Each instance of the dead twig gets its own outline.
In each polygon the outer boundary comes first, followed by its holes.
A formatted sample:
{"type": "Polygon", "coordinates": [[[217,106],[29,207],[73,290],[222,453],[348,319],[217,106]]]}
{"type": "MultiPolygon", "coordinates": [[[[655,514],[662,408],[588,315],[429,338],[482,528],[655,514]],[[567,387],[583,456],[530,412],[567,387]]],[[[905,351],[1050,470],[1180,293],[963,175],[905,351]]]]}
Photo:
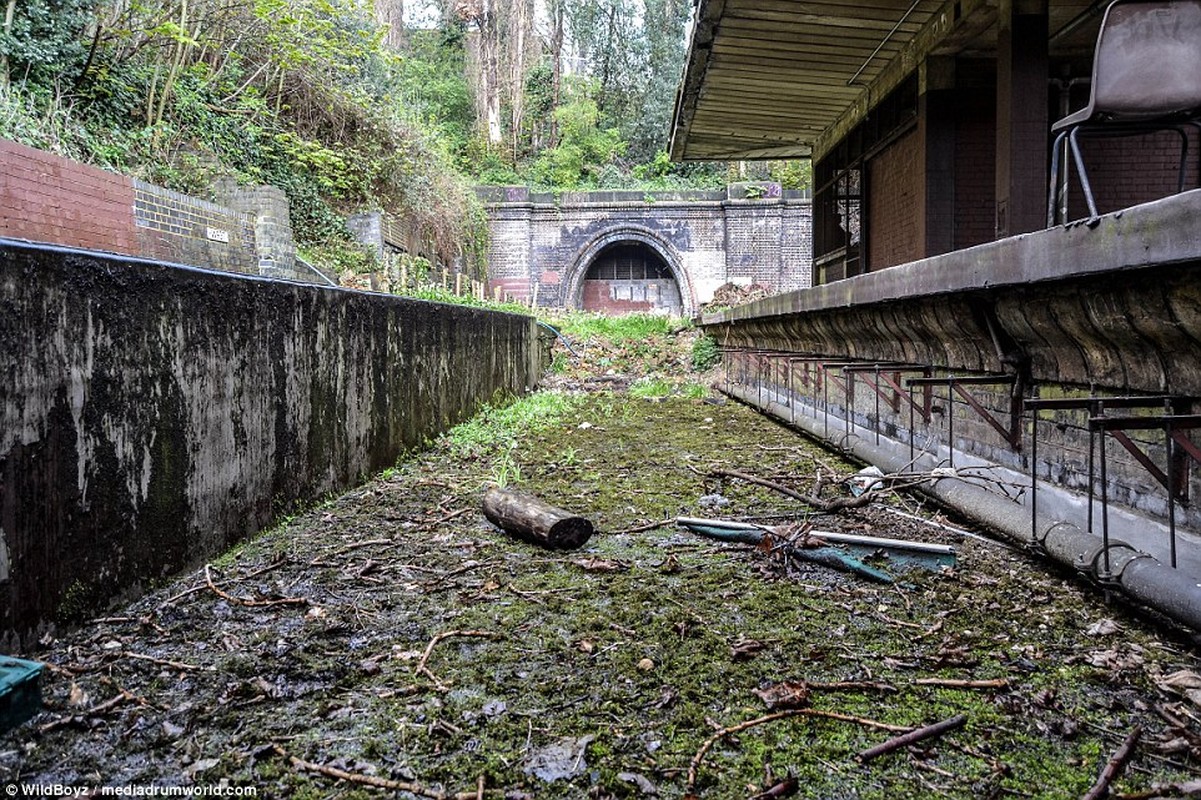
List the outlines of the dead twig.
{"type": "Polygon", "coordinates": [[[914,681],[914,685],[934,686],[948,688],[973,689],[1004,689],[1009,687],[1009,680],[1004,678],[981,680],[952,679],[932,678],[919,678],[914,681]]]}
{"type": "Polygon", "coordinates": [[[468,508],[464,508],[451,512],[447,513],[439,519],[427,522],[421,524],[421,527],[438,526],[444,524],[468,513],[474,509],[468,508]]]}
{"type": "Polygon", "coordinates": [[[334,767],[307,761],[291,755],[277,744],[272,744],[274,751],[282,757],[287,759],[295,769],[305,772],[312,772],[359,785],[404,792],[434,800],[473,800],[482,796],[482,790],[478,788],[474,791],[449,794],[417,782],[401,781],[357,773],[353,773],[334,767]]]}
{"type": "Polygon", "coordinates": [[[211,565],[206,564],[204,568],[205,579],[207,587],[221,598],[229,602],[248,607],[268,607],[280,605],[308,605],[309,601],[305,598],[283,598],[272,600],[259,600],[252,598],[237,597],[222,590],[213,582],[211,574],[211,565]]]}
{"type": "Polygon", "coordinates": [[[966,723],[967,719],[966,715],[960,714],[948,719],[909,732],[893,738],[857,754],[856,759],[862,763],[919,741],[940,736],[947,732],[960,728],[966,723]]]}
{"type": "Polygon", "coordinates": [[[189,671],[215,671],[215,668],[210,666],[206,667],[170,660],[162,659],[147,655],[128,651],[124,651],[121,655],[126,658],[144,661],[170,667],[174,669],[189,671]]]}
{"type": "Polygon", "coordinates": [[[810,497],[800,492],[778,483],[734,469],[715,469],[710,471],[709,475],[715,477],[730,477],[767,488],[804,503],[809,503],[810,497]]]}
{"type": "MultiPolygon", "coordinates": [[[[289,563],[287,557],[279,557],[266,565],[246,574],[242,576],[242,579],[249,579],[269,572],[289,563]]],[[[210,584],[207,582],[189,588],[178,593],[168,598],[161,603],[159,608],[173,603],[187,596],[204,590],[210,588],[210,584]]]]}
{"type": "Polygon", "coordinates": [[[1136,724],[1121,745],[1107,763],[1094,785],[1082,796],[1082,800],[1096,800],[1108,794],[1110,784],[1120,773],[1132,755],[1142,733],[1142,727],[1136,724]]]}
{"type": "Polygon", "coordinates": [[[629,534],[643,532],[660,528],[675,524],[675,517],[663,520],[649,523],[617,531],[612,535],[629,534]]]}
{"type": "Polygon", "coordinates": [[[415,670],[415,674],[424,674],[432,680],[436,688],[443,690],[447,688],[427,666],[428,661],[436,645],[446,639],[454,637],[477,637],[494,639],[500,637],[496,633],[484,630],[452,630],[437,633],[427,645],[415,670]]]}
{"type": "Polygon", "coordinates": [[[720,728],[711,736],[705,740],[690,762],[687,774],[686,794],[693,794],[699,769],[704,757],[713,745],[725,737],[767,723],[786,718],[800,716],[818,717],[850,722],[867,727],[898,732],[909,732],[912,728],[884,723],[874,720],[837,713],[808,708],[799,708],[780,711],[734,725],[720,728]]]}
{"type": "Polygon", "coordinates": [[[112,710],[125,702],[146,703],[142,699],[125,689],[120,688],[117,695],[107,700],[87,709],[80,714],[67,716],[42,725],[38,729],[40,734],[45,734],[74,723],[77,718],[84,717],[100,716],[112,710]]]}
{"type": "MultiPolygon", "coordinates": [[[[820,479],[815,487],[814,493],[807,495],[775,482],[734,469],[716,469],[709,472],[712,477],[731,477],[768,488],[799,501],[819,511],[829,513],[850,509],[864,507],[875,501],[881,492],[874,489],[868,490],[857,496],[836,498],[828,500],[820,497],[819,493],[824,484],[820,479]]],[[[924,481],[916,481],[889,487],[888,491],[896,491],[920,484],[924,481]]]]}
{"type": "Polygon", "coordinates": [[[436,590],[441,585],[447,583],[450,579],[462,574],[484,567],[492,565],[486,562],[475,562],[473,561],[449,572],[444,573],[436,577],[430,584],[430,591],[436,590]]]}

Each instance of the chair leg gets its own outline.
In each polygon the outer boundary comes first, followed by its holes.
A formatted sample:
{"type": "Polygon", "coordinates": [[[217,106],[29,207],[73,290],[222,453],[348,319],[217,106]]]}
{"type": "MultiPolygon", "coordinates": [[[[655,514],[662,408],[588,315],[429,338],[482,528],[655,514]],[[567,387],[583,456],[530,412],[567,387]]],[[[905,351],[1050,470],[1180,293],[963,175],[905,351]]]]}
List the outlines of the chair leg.
{"type": "Polygon", "coordinates": [[[1047,228],[1053,227],[1059,220],[1068,221],[1068,166],[1063,165],[1063,185],[1060,186],[1059,168],[1064,152],[1064,140],[1068,135],[1068,131],[1064,131],[1057,136],[1051,148],[1051,175],[1050,188],[1047,192],[1047,228]]]}
{"type": "Polygon", "coordinates": [[[1097,220],[1099,216],[1078,143],[1077,133],[1081,130],[1077,127],[1072,129],[1068,138],[1077,170],[1090,214],[1089,223],[1097,220]]]}
{"type": "Polygon", "coordinates": [[[1189,147],[1188,135],[1183,126],[1176,126],[1173,128],[1181,138],[1181,150],[1178,174],[1178,184],[1177,193],[1183,192],[1186,175],[1187,159],[1189,147]]]}
{"type": "Polygon", "coordinates": [[[1061,148],[1068,131],[1063,131],[1055,138],[1052,149],[1047,212],[1047,228],[1052,227],[1056,224],[1062,195],[1062,199],[1065,206],[1063,210],[1063,216],[1066,222],[1066,191],[1061,191],[1059,173],[1061,148]]]}

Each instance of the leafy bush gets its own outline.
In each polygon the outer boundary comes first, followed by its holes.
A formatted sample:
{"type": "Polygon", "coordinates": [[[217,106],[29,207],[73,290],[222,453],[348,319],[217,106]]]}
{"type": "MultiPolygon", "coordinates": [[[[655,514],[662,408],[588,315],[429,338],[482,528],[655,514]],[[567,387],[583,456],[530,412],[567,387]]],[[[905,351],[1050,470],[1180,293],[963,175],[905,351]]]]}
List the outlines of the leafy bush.
{"type": "MultiPolygon", "coordinates": [[[[409,218],[442,259],[460,258],[482,273],[487,221],[471,186],[457,173],[440,138],[443,129],[398,98],[409,97],[424,110],[426,98],[413,90],[424,78],[402,70],[400,55],[381,44],[382,32],[365,0],[250,0],[232,3],[198,0],[178,4],[69,0],[31,0],[16,5],[12,26],[0,34],[0,91],[4,91],[6,74],[20,82],[0,97],[0,134],[188,192],[207,196],[215,178],[229,176],[245,184],[269,183],[282,189],[289,197],[298,242],[309,246],[350,239],[342,218],[364,208],[383,208],[409,218]]],[[[465,88],[460,87],[456,103],[465,104],[465,88]]],[[[430,86],[429,92],[447,90],[449,84],[430,86]]]]}
{"type": "Polygon", "coordinates": [[[703,334],[694,341],[691,353],[691,360],[692,368],[698,372],[703,372],[714,366],[720,358],[720,351],[716,340],[707,334],[703,334]]]}

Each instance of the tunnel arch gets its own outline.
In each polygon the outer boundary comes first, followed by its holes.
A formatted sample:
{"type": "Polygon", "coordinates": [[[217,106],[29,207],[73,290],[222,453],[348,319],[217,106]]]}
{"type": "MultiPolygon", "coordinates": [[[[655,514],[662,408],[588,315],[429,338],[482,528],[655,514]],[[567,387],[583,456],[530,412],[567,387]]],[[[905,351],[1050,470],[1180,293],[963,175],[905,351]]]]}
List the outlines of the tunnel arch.
{"type": "Polygon", "coordinates": [[[584,307],[584,287],[590,268],[604,252],[615,246],[624,245],[640,245],[648,249],[662,264],[679,289],[681,304],[681,311],[684,316],[692,316],[695,312],[695,296],[693,287],[686,270],[682,266],[678,253],[667,241],[649,229],[632,226],[623,226],[609,229],[596,236],[578,251],[568,273],[566,299],[569,308],[580,309],[584,307]]]}

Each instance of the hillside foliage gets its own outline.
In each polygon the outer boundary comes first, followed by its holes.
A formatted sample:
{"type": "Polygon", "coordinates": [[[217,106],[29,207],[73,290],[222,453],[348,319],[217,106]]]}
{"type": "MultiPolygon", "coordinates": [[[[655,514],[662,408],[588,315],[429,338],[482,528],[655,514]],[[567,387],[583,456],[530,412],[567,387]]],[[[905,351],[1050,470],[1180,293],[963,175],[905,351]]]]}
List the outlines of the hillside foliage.
{"type": "Polygon", "coordinates": [[[351,212],[382,209],[408,218],[437,252],[461,255],[467,263],[482,263],[486,224],[471,184],[519,183],[558,190],[586,188],[715,188],[732,179],[775,177],[791,188],[807,183],[807,165],[672,164],[665,153],[676,84],[683,64],[688,4],[682,0],[426,0],[421,24],[406,29],[404,0],[190,0],[8,0],[0,31],[0,135],[196,195],[207,197],[218,178],[275,185],[287,192],[299,241],[313,252],[350,240],[343,219],[351,212]]]}

